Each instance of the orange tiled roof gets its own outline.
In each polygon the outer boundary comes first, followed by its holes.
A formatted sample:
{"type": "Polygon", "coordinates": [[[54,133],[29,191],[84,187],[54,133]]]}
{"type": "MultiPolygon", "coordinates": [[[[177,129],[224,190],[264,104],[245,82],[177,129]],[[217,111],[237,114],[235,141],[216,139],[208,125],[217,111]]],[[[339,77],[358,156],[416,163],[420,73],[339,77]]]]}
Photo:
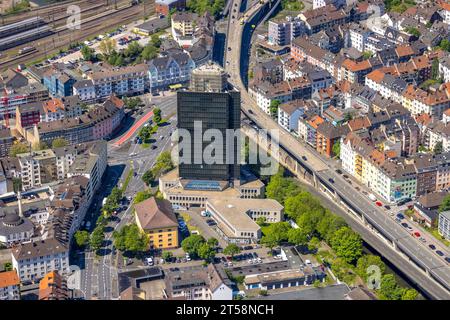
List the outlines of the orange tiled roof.
{"type": "Polygon", "coordinates": [[[317,129],[318,126],[325,121],[324,119],[317,115],[315,115],[312,119],[308,120],[308,122],[313,128],[317,129]]]}
{"type": "Polygon", "coordinates": [[[64,110],[65,108],[64,104],[61,99],[57,98],[54,98],[44,103],[44,110],[46,113],[51,112],[57,112],[58,110],[59,109],[64,110]]]}
{"type": "Polygon", "coordinates": [[[367,117],[361,117],[350,120],[348,123],[350,130],[355,131],[356,131],[363,128],[368,128],[370,125],[369,121],[367,117]]]}
{"type": "Polygon", "coordinates": [[[381,69],[377,69],[369,73],[366,77],[371,80],[377,83],[382,83],[380,82],[384,79],[385,73],[380,70],[381,69]]]}
{"type": "Polygon", "coordinates": [[[16,271],[12,270],[14,271],[10,271],[2,272],[0,274],[0,288],[5,288],[10,286],[19,285],[20,283],[20,281],[16,271]]]}
{"type": "Polygon", "coordinates": [[[397,46],[397,48],[395,50],[398,56],[401,57],[411,55],[415,54],[414,53],[413,49],[408,45],[400,45],[402,46],[397,46]]]}
{"type": "Polygon", "coordinates": [[[349,71],[356,72],[369,69],[370,67],[371,69],[371,65],[368,59],[360,62],[356,62],[352,60],[348,59],[347,59],[342,63],[342,67],[349,70],[349,71]]]}
{"type": "Polygon", "coordinates": [[[442,1],[440,4],[441,8],[447,11],[450,11],[450,4],[446,2],[442,1]]]}
{"type": "Polygon", "coordinates": [[[432,122],[432,119],[430,115],[426,113],[422,113],[424,114],[417,115],[415,119],[418,124],[427,125],[432,122]]]}

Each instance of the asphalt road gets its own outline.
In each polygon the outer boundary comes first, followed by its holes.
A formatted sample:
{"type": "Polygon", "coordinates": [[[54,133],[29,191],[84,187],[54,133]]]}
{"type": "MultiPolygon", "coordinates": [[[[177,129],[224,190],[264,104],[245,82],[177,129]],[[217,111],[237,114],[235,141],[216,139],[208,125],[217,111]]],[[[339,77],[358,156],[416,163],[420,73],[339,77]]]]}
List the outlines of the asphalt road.
{"type": "MultiPolygon", "coordinates": [[[[240,76],[241,66],[241,53],[242,37],[244,28],[235,16],[235,19],[230,18],[227,43],[227,48],[231,46],[231,51],[227,50],[225,67],[230,76],[229,80],[241,93],[242,107],[249,117],[261,128],[278,130],[280,145],[298,159],[305,155],[307,159],[307,165],[325,181],[331,178],[336,182],[336,189],[340,195],[352,203],[354,207],[362,212],[389,237],[394,239],[400,248],[431,272],[434,277],[440,278],[450,288],[450,268],[444,260],[429,250],[429,248],[418,240],[410,236],[408,232],[400,227],[391,219],[386,219],[386,214],[365,197],[348,188],[339,176],[334,170],[330,170],[330,166],[317,154],[309,149],[291,134],[282,129],[277,123],[261,110],[258,107],[247,91],[240,76]]],[[[405,268],[406,274],[434,297],[442,299],[450,299],[450,292],[434,281],[410,262],[406,262],[403,255],[397,251],[392,251],[397,254],[392,255],[391,260],[395,265],[409,264],[405,268]]],[[[260,9],[261,5],[257,4],[248,11],[246,15],[250,17],[260,9]]],[[[363,238],[368,235],[370,228],[363,231],[363,238]]],[[[240,6],[240,0],[233,1],[240,6]]]]}
{"type": "MultiPolygon", "coordinates": [[[[134,197],[137,192],[144,190],[144,184],[141,179],[143,173],[152,167],[161,151],[169,150],[171,146],[170,133],[176,128],[176,119],[175,115],[176,105],[176,95],[162,97],[154,103],[161,109],[163,118],[170,118],[167,126],[161,127],[155,135],[155,141],[156,149],[144,148],[140,145],[131,143],[128,148],[119,148],[114,145],[114,139],[108,143],[108,168],[103,180],[103,187],[97,193],[90,210],[91,214],[87,219],[91,223],[90,232],[95,226],[95,222],[98,216],[103,198],[109,195],[113,187],[123,185],[130,169],[137,173],[130,181],[124,196],[134,197]],[[137,154],[132,157],[128,155],[132,152],[137,154]]],[[[81,290],[85,299],[89,300],[93,298],[103,300],[117,299],[119,294],[117,283],[117,270],[115,266],[116,255],[113,254],[112,233],[133,220],[132,207],[131,204],[125,211],[119,212],[117,218],[109,221],[105,231],[105,238],[104,245],[97,256],[92,252],[81,252],[79,264],[81,271],[81,290]]],[[[133,136],[138,133],[134,132],[133,136]]]]}

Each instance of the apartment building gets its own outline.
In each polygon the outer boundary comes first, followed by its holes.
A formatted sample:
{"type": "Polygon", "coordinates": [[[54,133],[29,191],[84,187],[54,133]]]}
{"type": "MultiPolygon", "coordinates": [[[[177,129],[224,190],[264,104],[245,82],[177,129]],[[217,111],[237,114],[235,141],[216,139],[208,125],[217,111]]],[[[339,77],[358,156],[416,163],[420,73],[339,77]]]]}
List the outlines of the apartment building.
{"type": "Polygon", "coordinates": [[[299,106],[299,104],[295,101],[285,103],[281,104],[278,109],[278,121],[279,125],[283,127],[286,130],[290,132],[292,131],[297,132],[298,130],[298,122],[299,118],[303,116],[305,111],[303,107],[299,106]]]}
{"type": "Polygon", "coordinates": [[[207,267],[201,266],[181,268],[167,273],[164,280],[165,284],[164,294],[167,299],[198,300],[233,300],[233,294],[232,283],[228,278],[224,271],[219,269],[213,264],[209,264],[207,267]]]}
{"type": "Polygon", "coordinates": [[[447,239],[450,239],[450,211],[444,211],[439,214],[438,227],[438,231],[441,236],[447,239]]]}
{"type": "Polygon", "coordinates": [[[73,86],[73,92],[74,96],[78,96],[81,101],[88,103],[92,103],[96,101],[96,89],[93,81],[88,79],[89,80],[85,80],[77,81],[73,86]]]}
{"type": "Polygon", "coordinates": [[[293,39],[302,35],[306,32],[305,22],[296,17],[287,16],[286,18],[280,19],[273,19],[269,20],[268,29],[268,43],[271,45],[283,46],[290,45],[293,39]]]}
{"type": "Polygon", "coordinates": [[[75,118],[81,116],[83,111],[82,108],[82,104],[79,96],[67,96],[69,97],[54,98],[43,103],[42,112],[40,115],[40,122],[47,122],[59,120],[66,118],[75,118]]]}
{"type": "Polygon", "coordinates": [[[69,291],[67,287],[67,283],[65,279],[56,271],[52,271],[45,275],[45,276],[39,283],[39,300],[51,301],[58,300],[69,300],[69,291]]]}
{"type": "Polygon", "coordinates": [[[20,300],[20,280],[15,270],[10,271],[0,272],[0,301],[11,300],[20,300]]]}
{"type": "Polygon", "coordinates": [[[7,114],[11,117],[15,116],[16,108],[19,106],[24,104],[48,100],[49,96],[48,88],[46,88],[40,83],[26,77],[17,71],[10,69],[0,75],[0,117],[2,118],[7,114]]]}
{"type": "Polygon", "coordinates": [[[77,118],[66,118],[59,120],[48,122],[42,122],[32,128],[25,131],[24,136],[32,145],[41,142],[47,142],[50,146],[54,139],[62,138],[66,140],[71,144],[78,144],[96,140],[108,139],[113,135],[120,126],[125,114],[123,101],[113,96],[106,100],[102,105],[95,108],[77,118]]]}
{"type": "Polygon", "coordinates": [[[159,57],[152,60],[148,63],[149,83],[150,92],[154,92],[168,89],[170,85],[181,84],[185,84],[189,82],[192,70],[195,68],[195,64],[188,54],[183,52],[163,57],[159,57]]]}
{"type": "Polygon", "coordinates": [[[47,274],[52,271],[57,271],[62,275],[69,274],[70,270],[69,263],[69,249],[54,238],[50,238],[50,239],[26,243],[20,245],[12,249],[11,255],[13,267],[19,277],[21,282],[34,281],[40,280],[47,274]]]}
{"type": "MultiPolygon", "coordinates": [[[[91,80],[95,89],[95,96],[96,100],[103,100],[108,98],[112,95],[123,96],[127,96],[137,94],[142,94],[145,92],[146,84],[148,81],[148,64],[138,64],[136,65],[97,72],[93,72],[92,74],[88,75],[88,79],[91,80]]],[[[87,92],[92,92],[92,89],[86,89],[84,93],[87,97],[87,92]]],[[[81,88],[77,88],[77,94],[81,88]]]]}
{"type": "Polygon", "coordinates": [[[408,110],[414,115],[425,113],[429,115],[435,119],[441,119],[444,111],[450,107],[450,88],[447,84],[443,84],[437,89],[431,88],[427,91],[414,86],[415,85],[409,85],[406,89],[403,95],[402,104],[408,110]]]}

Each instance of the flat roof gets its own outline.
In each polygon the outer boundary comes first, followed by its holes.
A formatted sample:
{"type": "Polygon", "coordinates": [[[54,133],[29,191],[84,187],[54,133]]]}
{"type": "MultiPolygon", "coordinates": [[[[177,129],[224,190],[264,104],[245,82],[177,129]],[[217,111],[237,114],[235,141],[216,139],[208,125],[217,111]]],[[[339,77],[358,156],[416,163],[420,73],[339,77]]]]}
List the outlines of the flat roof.
{"type": "Polygon", "coordinates": [[[212,207],[216,212],[218,214],[231,225],[240,231],[255,231],[260,229],[259,225],[245,213],[249,210],[249,206],[239,200],[267,200],[265,199],[247,199],[225,198],[221,197],[219,198],[214,198],[208,199],[206,207],[212,207]]]}

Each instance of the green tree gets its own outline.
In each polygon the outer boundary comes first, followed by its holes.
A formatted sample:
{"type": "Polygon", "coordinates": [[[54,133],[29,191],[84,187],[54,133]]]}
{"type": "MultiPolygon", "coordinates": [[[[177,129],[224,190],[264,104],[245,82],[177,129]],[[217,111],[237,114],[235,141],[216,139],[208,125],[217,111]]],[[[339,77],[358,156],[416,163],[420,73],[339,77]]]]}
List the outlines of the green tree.
{"type": "Polygon", "coordinates": [[[288,241],[291,243],[295,245],[305,245],[308,241],[307,235],[304,231],[299,228],[295,229],[293,228],[289,230],[288,231],[287,233],[288,241]]]}
{"type": "Polygon", "coordinates": [[[85,45],[84,44],[81,48],[80,52],[81,52],[83,60],[88,61],[93,61],[95,58],[95,53],[94,49],[91,48],[85,45]]]}
{"type": "Polygon", "coordinates": [[[440,43],[439,47],[443,50],[450,52],[450,41],[447,39],[443,39],[440,43]]]}
{"type": "Polygon", "coordinates": [[[439,71],[439,61],[436,57],[434,60],[433,58],[432,64],[431,75],[432,79],[437,80],[438,80],[440,76],[439,71]]]}
{"type": "Polygon", "coordinates": [[[157,48],[151,44],[147,44],[144,48],[141,54],[142,59],[146,60],[150,60],[156,58],[158,54],[158,48],[157,48]]]}
{"type": "Polygon", "coordinates": [[[419,30],[417,28],[413,27],[409,27],[405,29],[406,32],[418,38],[419,36],[420,38],[421,34],[419,30]]]}
{"type": "Polygon", "coordinates": [[[13,270],[13,266],[11,262],[8,262],[4,263],[4,270],[7,271],[11,271],[13,270]]]}
{"type": "Polygon", "coordinates": [[[16,157],[18,153],[19,154],[26,153],[30,151],[28,145],[24,143],[19,142],[17,143],[12,145],[9,152],[11,157],[16,157]]]}
{"type": "Polygon", "coordinates": [[[120,230],[113,232],[114,245],[118,250],[122,251],[126,251],[134,253],[142,252],[148,250],[149,241],[148,237],[142,232],[136,224],[124,225],[120,230]]]}
{"type": "Polygon", "coordinates": [[[315,237],[312,237],[308,244],[308,250],[311,251],[315,251],[319,248],[320,244],[321,243],[319,238],[315,237]]]}
{"type": "Polygon", "coordinates": [[[346,262],[351,263],[357,260],[362,254],[362,241],[359,235],[352,230],[348,227],[343,227],[337,230],[331,239],[331,246],[338,256],[345,260],[346,262]]]}
{"type": "Polygon", "coordinates": [[[153,118],[156,124],[158,124],[162,121],[161,114],[161,109],[157,108],[155,108],[153,109],[153,113],[154,117],[153,118]]]}
{"type": "Polygon", "coordinates": [[[79,248],[84,247],[89,244],[89,242],[90,236],[88,232],[84,230],[83,231],[80,230],[76,231],[74,235],[75,242],[79,248]]]}
{"type": "Polygon", "coordinates": [[[390,300],[400,300],[403,294],[403,290],[399,287],[395,279],[394,275],[390,274],[384,274],[381,280],[379,292],[381,294],[381,298],[383,299],[390,300]]]}
{"type": "Polygon", "coordinates": [[[98,48],[104,57],[108,57],[114,54],[115,52],[117,43],[115,39],[110,38],[106,38],[100,42],[98,48]]]}
{"type": "Polygon", "coordinates": [[[441,212],[447,211],[450,210],[450,195],[446,195],[443,200],[439,207],[438,211],[441,212]]]}
{"type": "Polygon", "coordinates": [[[205,243],[205,239],[200,235],[194,235],[191,235],[183,240],[181,244],[183,250],[191,255],[196,256],[198,256],[198,250],[203,243],[205,243]]]}
{"type": "Polygon", "coordinates": [[[280,100],[272,100],[269,107],[270,115],[275,118],[278,116],[278,109],[280,104],[281,104],[280,100]]]}
{"type": "Polygon", "coordinates": [[[67,140],[63,138],[57,138],[52,141],[52,147],[53,149],[56,148],[64,147],[68,145],[69,144],[67,140]]]}
{"type": "Polygon", "coordinates": [[[143,49],[143,47],[136,41],[134,41],[130,43],[124,53],[126,57],[134,58],[138,56],[142,53],[143,49]]]}
{"type": "MultiPolygon", "coordinates": [[[[150,169],[144,173],[141,178],[144,183],[148,186],[150,186],[153,182],[155,179],[155,175],[154,177],[153,171],[154,170],[150,169]]],[[[144,195],[141,197],[145,197],[144,195]]],[[[144,198],[143,200],[145,200],[144,198]]]]}
{"type": "Polygon", "coordinates": [[[283,205],[285,204],[286,199],[297,194],[301,192],[301,188],[291,179],[283,177],[283,168],[276,175],[271,176],[270,180],[266,188],[266,197],[271,199],[275,199],[283,205]]]}
{"type": "Polygon", "coordinates": [[[207,260],[205,261],[210,262],[214,259],[216,252],[213,247],[212,247],[205,242],[198,247],[197,251],[197,255],[202,259],[207,260]]]}
{"type": "Polygon", "coordinates": [[[208,245],[209,245],[214,248],[215,247],[217,247],[219,243],[218,239],[217,239],[213,237],[211,239],[210,237],[207,241],[208,245]]]}
{"type": "Polygon", "coordinates": [[[159,36],[160,35],[154,34],[151,37],[151,41],[152,45],[156,47],[156,48],[160,48],[162,42],[159,36]]]}
{"type": "Polygon", "coordinates": [[[97,251],[101,248],[105,237],[104,234],[103,227],[101,226],[99,226],[95,228],[91,235],[90,240],[90,247],[93,249],[91,250],[97,251]]]}
{"type": "Polygon", "coordinates": [[[279,222],[275,223],[272,223],[265,231],[265,235],[272,236],[273,236],[277,243],[277,245],[281,244],[282,242],[287,240],[288,238],[288,232],[291,227],[290,226],[288,222],[279,222]]]}
{"type": "Polygon", "coordinates": [[[331,213],[328,211],[326,211],[323,217],[318,223],[316,227],[316,229],[322,239],[323,239],[327,242],[330,242],[330,240],[336,231],[342,227],[347,226],[347,225],[344,219],[336,215],[331,213]]]}
{"type": "Polygon", "coordinates": [[[418,292],[414,289],[405,289],[403,292],[401,299],[402,300],[416,300],[418,296],[418,292]]]}
{"type": "Polygon", "coordinates": [[[166,261],[170,261],[172,259],[173,255],[173,253],[169,251],[165,251],[163,252],[161,257],[166,261]]]}
{"type": "Polygon", "coordinates": [[[273,248],[277,246],[278,244],[278,242],[274,234],[268,234],[266,235],[265,235],[261,238],[260,243],[270,249],[270,254],[272,254],[273,250],[273,248]]]}
{"type": "Polygon", "coordinates": [[[22,190],[22,180],[21,178],[17,178],[13,177],[12,179],[13,183],[13,189],[16,194],[17,192],[22,190]]]}
{"type": "Polygon", "coordinates": [[[142,232],[136,224],[132,224],[127,226],[126,225],[125,238],[125,244],[127,251],[133,252],[135,252],[133,253],[146,251],[148,249],[149,241],[148,237],[142,232]]]}
{"type": "Polygon", "coordinates": [[[34,144],[33,143],[33,147],[32,147],[34,151],[44,150],[49,149],[49,147],[47,143],[42,141],[34,144]]]}
{"type": "Polygon", "coordinates": [[[223,252],[226,255],[230,255],[233,259],[234,257],[234,255],[239,254],[241,250],[240,249],[236,244],[231,243],[225,248],[223,252]]]}
{"type": "Polygon", "coordinates": [[[369,254],[365,255],[364,255],[357,260],[356,268],[355,270],[358,275],[367,282],[368,277],[372,274],[370,270],[367,269],[371,266],[375,266],[379,268],[380,272],[380,274],[384,274],[386,266],[379,256],[369,254]]]}
{"type": "Polygon", "coordinates": [[[258,217],[256,221],[256,223],[260,226],[264,226],[266,223],[266,218],[261,216],[262,217],[258,217]]]}
{"type": "Polygon", "coordinates": [[[150,191],[148,190],[143,190],[145,191],[141,191],[137,192],[133,202],[135,203],[133,204],[137,204],[146,200],[150,198],[155,195],[150,191]]]}
{"type": "Polygon", "coordinates": [[[335,158],[340,158],[340,150],[341,145],[339,140],[338,140],[333,144],[332,149],[333,156],[337,157],[335,158]]]}
{"type": "Polygon", "coordinates": [[[442,141],[438,141],[435,145],[433,150],[434,154],[441,154],[443,151],[443,143],[442,141]]]}

